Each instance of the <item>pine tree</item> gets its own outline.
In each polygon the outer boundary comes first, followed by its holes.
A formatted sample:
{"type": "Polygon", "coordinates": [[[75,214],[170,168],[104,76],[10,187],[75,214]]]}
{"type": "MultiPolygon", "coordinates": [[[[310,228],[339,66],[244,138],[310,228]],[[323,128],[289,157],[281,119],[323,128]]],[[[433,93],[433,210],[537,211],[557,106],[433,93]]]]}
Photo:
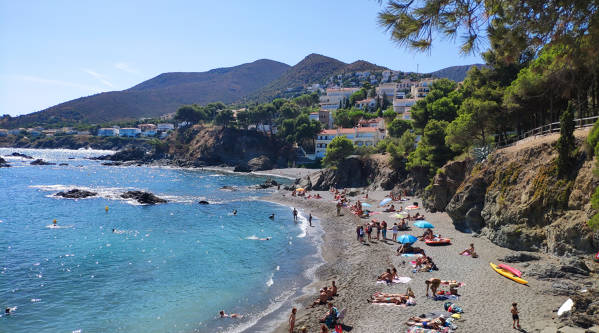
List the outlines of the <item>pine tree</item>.
{"type": "Polygon", "coordinates": [[[567,110],[560,116],[560,137],[557,142],[558,157],[557,162],[558,173],[561,177],[567,175],[571,169],[574,163],[573,153],[575,149],[575,138],[573,134],[575,127],[574,119],[573,118],[574,108],[571,102],[569,102],[567,110]]]}

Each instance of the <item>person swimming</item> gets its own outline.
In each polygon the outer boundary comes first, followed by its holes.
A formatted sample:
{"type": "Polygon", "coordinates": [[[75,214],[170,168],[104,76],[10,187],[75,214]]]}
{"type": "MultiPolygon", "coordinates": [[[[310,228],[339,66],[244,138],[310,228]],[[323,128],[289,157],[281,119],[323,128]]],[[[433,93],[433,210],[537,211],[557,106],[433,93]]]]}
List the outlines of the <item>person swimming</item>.
{"type": "Polygon", "coordinates": [[[113,228],[112,231],[112,233],[115,233],[116,231],[117,230],[113,228]]]}
{"type": "Polygon", "coordinates": [[[52,222],[54,227],[55,226],[57,225],[57,221],[55,218],[52,222]]]}
{"type": "Polygon", "coordinates": [[[232,213],[234,214],[232,215],[237,215],[237,211],[235,208],[232,213]]]}
{"type": "Polygon", "coordinates": [[[233,313],[231,314],[226,314],[223,309],[219,312],[220,318],[241,318],[242,316],[238,314],[233,313]]]}
{"type": "Polygon", "coordinates": [[[269,217],[269,219],[274,219],[275,218],[275,214],[273,212],[269,217]]]}
{"type": "Polygon", "coordinates": [[[258,239],[262,241],[266,240],[270,240],[271,238],[272,237],[268,237],[264,238],[260,238],[258,239]]]}

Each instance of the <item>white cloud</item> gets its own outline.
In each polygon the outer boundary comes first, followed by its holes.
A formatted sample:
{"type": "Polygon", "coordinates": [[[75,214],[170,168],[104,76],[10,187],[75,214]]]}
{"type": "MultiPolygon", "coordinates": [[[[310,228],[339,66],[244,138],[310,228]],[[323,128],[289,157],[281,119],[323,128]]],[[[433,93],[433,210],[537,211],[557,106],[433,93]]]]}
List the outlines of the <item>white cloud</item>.
{"type": "Polygon", "coordinates": [[[114,67],[122,71],[133,74],[138,74],[139,72],[128,64],[124,62],[117,62],[119,63],[115,63],[114,67]]]}
{"type": "Polygon", "coordinates": [[[92,70],[88,69],[83,69],[83,71],[92,76],[98,80],[105,85],[112,88],[115,86],[112,83],[107,80],[106,81],[106,76],[98,73],[92,70]]]}
{"type": "Polygon", "coordinates": [[[99,88],[66,81],[50,79],[35,76],[23,75],[15,75],[14,77],[20,80],[37,83],[56,86],[60,86],[76,88],[88,91],[101,91],[104,90],[99,88]]]}

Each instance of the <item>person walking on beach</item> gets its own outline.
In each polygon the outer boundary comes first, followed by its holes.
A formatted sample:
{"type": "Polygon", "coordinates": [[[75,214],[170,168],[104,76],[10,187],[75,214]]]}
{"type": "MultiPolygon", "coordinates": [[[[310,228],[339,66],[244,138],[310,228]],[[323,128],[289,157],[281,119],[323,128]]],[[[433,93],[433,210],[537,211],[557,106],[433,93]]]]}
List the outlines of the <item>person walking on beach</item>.
{"type": "Polygon", "coordinates": [[[288,320],[289,326],[289,333],[293,333],[296,317],[297,308],[296,310],[295,306],[292,310],[288,320]]]}
{"type": "Polygon", "coordinates": [[[312,216],[310,212],[309,217],[309,226],[312,227],[312,216]]]}
{"type": "Polygon", "coordinates": [[[392,237],[393,241],[395,241],[396,243],[397,239],[398,231],[398,227],[397,223],[394,223],[393,227],[392,228],[392,237]]]}
{"type": "Polygon", "coordinates": [[[293,210],[293,214],[294,222],[298,221],[297,220],[298,212],[294,207],[293,210]]]}
{"type": "Polygon", "coordinates": [[[511,311],[513,322],[513,328],[515,329],[517,324],[517,328],[520,329],[521,327],[519,323],[519,312],[517,308],[517,303],[513,302],[512,305],[511,311]]]}

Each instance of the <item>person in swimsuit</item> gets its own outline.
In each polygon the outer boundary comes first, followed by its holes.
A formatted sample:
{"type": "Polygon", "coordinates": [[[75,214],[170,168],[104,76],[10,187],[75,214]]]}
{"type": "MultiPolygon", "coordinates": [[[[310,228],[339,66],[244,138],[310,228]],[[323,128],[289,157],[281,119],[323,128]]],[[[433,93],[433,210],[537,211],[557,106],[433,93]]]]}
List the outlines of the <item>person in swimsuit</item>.
{"type": "Polygon", "coordinates": [[[237,211],[235,208],[232,213],[234,214],[232,215],[237,215],[237,211]]]}
{"type": "Polygon", "coordinates": [[[385,273],[381,274],[377,279],[379,281],[384,281],[388,283],[391,283],[393,279],[393,274],[391,271],[391,269],[387,269],[385,273]]]}
{"type": "Polygon", "coordinates": [[[297,309],[294,307],[291,312],[290,316],[288,320],[289,326],[289,332],[292,333],[293,333],[295,324],[296,316],[297,309]]]}
{"type": "Polygon", "coordinates": [[[220,314],[220,318],[241,318],[242,316],[238,314],[233,313],[231,314],[226,314],[223,309],[218,313],[220,314]]]}
{"type": "Polygon", "coordinates": [[[273,219],[274,221],[275,215],[273,212],[269,217],[269,219],[273,219]]]}
{"type": "Polygon", "coordinates": [[[520,329],[521,327],[519,323],[519,312],[517,308],[517,303],[513,302],[512,305],[511,311],[513,322],[513,328],[515,329],[517,323],[517,328],[520,329]]]}
{"type": "Polygon", "coordinates": [[[397,223],[394,223],[393,227],[391,228],[392,232],[392,237],[393,241],[397,241],[398,229],[398,227],[397,223]]]}
{"type": "Polygon", "coordinates": [[[312,216],[310,212],[309,217],[308,221],[309,219],[309,226],[312,227],[312,216]]]}
{"type": "Polygon", "coordinates": [[[316,306],[317,305],[322,305],[327,303],[328,299],[328,295],[325,288],[324,288],[320,290],[320,294],[318,300],[317,298],[309,308],[312,308],[316,306]]]}
{"type": "Polygon", "coordinates": [[[387,225],[386,221],[383,220],[380,225],[381,229],[382,236],[384,241],[388,240],[387,239],[386,234],[387,236],[387,225]]]}
{"type": "Polygon", "coordinates": [[[426,287],[426,295],[428,298],[429,294],[429,287],[432,293],[432,297],[435,297],[437,293],[437,289],[438,289],[441,283],[441,280],[437,278],[431,278],[425,281],[426,287]]]}
{"type": "Polygon", "coordinates": [[[332,281],[332,285],[330,289],[332,290],[332,294],[335,296],[339,295],[338,294],[337,292],[338,290],[334,280],[332,281]]]}
{"type": "Polygon", "coordinates": [[[297,221],[298,212],[294,207],[293,209],[293,215],[294,221],[297,221]]]}

